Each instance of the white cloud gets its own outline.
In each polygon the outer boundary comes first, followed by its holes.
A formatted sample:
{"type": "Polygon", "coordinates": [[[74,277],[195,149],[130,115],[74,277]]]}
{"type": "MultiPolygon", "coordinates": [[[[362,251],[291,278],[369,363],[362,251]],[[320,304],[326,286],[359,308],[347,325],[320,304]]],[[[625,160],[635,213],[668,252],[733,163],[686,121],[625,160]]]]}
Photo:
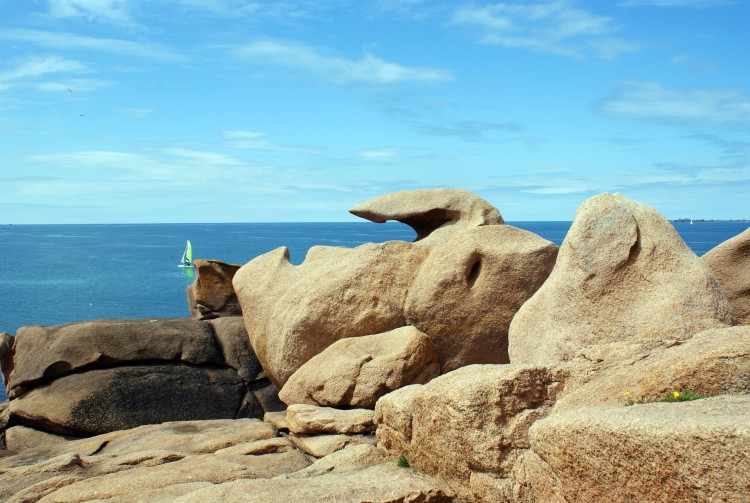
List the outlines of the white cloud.
{"type": "Polygon", "coordinates": [[[57,50],[74,49],[81,49],[127,56],[169,61],[185,61],[185,57],[169,48],[160,45],[150,44],[143,44],[126,40],[107,38],[86,37],[66,32],[52,32],[28,29],[8,29],[0,31],[0,40],[27,42],[37,45],[57,50]]]}
{"type": "Polygon", "coordinates": [[[82,17],[89,21],[102,21],[120,25],[128,26],[133,25],[130,16],[129,7],[134,3],[128,0],[49,0],[49,13],[54,17],[59,18],[82,17]]]}
{"type": "Polygon", "coordinates": [[[454,12],[452,20],[454,24],[479,28],[481,35],[480,39],[483,43],[579,58],[588,57],[609,58],[638,51],[638,46],[634,43],[614,36],[620,29],[610,18],[593,14],[583,9],[573,6],[571,2],[563,0],[532,3],[507,3],[501,2],[478,7],[461,7],[454,12]]]}
{"type": "Polygon", "coordinates": [[[452,79],[452,74],[447,70],[425,67],[409,67],[386,61],[368,53],[358,60],[325,54],[314,48],[301,44],[271,40],[265,40],[248,44],[236,49],[236,54],[246,59],[308,72],[340,84],[360,83],[369,84],[390,84],[409,81],[430,82],[438,82],[452,79]]]}
{"type": "Polygon", "coordinates": [[[237,130],[231,131],[223,131],[221,134],[224,146],[237,149],[266,150],[292,152],[304,152],[309,153],[314,152],[314,149],[295,146],[288,146],[275,143],[266,139],[267,133],[265,132],[237,130]]]}
{"type": "Polygon", "coordinates": [[[380,162],[384,162],[393,160],[398,157],[398,150],[391,148],[379,148],[375,149],[367,149],[359,151],[358,155],[364,159],[369,161],[380,162]]]}
{"type": "Polygon", "coordinates": [[[595,107],[603,114],[617,117],[689,124],[750,124],[750,97],[743,89],[730,87],[679,89],[670,88],[658,83],[645,81],[637,81],[628,83],[597,103],[595,107]]]}
{"type": "Polygon", "coordinates": [[[634,6],[657,7],[712,7],[732,4],[737,2],[731,0],[627,0],[620,3],[621,6],[634,6]]]}
{"type": "Polygon", "coordinates": [[[0,73],[0,90],[6,89],[18,85],[28,85],[28,82],[43,77],[53,74],[75,73],[78,74],[90,71],[85,65],[77,61],[63,58],[56,56],[48,56],[46,57],[37,57],[31,58],[19,64],[13,69],[0,73]]]}
{"type": "Polygon", "coordinates": [[[139,108],[124,108],[123,111],[128,114],[136,118],[143,118],[149,115],[155,111],[153,109],[139,108]]]}

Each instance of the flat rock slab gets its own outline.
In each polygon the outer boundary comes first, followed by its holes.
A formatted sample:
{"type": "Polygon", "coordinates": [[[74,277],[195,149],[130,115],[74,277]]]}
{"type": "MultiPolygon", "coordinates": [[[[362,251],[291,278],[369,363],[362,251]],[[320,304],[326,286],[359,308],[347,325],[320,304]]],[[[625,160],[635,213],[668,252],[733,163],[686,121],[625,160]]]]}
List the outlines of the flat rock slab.
{"type": "Polygon", "coordinates": [[[321,434],[323,435],[290,435],[289,440],[300,450],[316,458],[322,458],[343,449],[364,444],[373,445],[377,444],[377,439],[371,435],[321,434]]]}
{"type": "Polygon", "coordinates": [[[286,419],[286,411],[280,411],[278,412],[267,412],[264,414],[263,421],[273,425],[276,429],[281,430],[288,430],[289,428],[286,419]]]}
{"type": "Polygon", "coordinates": [[[750,396],[725,396],[678,403],[658,403],[628,406],[602,406],[552,415],[536,423],[530,430],[531,449],[536,455],[523,470],[527,492],[524,501],[629,502],[638,501],[746,501],[750,492],[750,396]]]}
{"type": "Polygon", "coordinates": [[[375,428],[373,422],[374,412],[368,409],[339,409],[302,404],[297,404],[287,407],[286,420],[290,432],[300,434],[332,433],[349,434],[359,434],[372,432],[375,428]]]}

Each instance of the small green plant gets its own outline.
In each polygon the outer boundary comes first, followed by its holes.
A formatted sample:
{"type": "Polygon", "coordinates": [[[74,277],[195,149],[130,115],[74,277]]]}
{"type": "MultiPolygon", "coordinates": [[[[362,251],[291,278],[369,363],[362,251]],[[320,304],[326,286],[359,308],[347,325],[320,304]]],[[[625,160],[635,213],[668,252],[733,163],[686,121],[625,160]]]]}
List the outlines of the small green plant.
{"type": "Polygon", "coordinates": [[[409,468],[410,466],[409,462],[408,461],[404,455],[403,454],[398,457],[396,461],[396,465],[401,468],[409,468]]]}
{"type": "Polygon", "coordinates": [[[709,395],[704,395],[695,393],[686,388],[681,391],[674,391],[666,394],[661,398],[647,398],[642,396],[637,399],[630,398],[630,392],[627,391],[622,393],[625,397],[625,405],[629,406],[637,404],[641,404],[661,402],[677,402],[690,401],[709,397],[709,395]]]}

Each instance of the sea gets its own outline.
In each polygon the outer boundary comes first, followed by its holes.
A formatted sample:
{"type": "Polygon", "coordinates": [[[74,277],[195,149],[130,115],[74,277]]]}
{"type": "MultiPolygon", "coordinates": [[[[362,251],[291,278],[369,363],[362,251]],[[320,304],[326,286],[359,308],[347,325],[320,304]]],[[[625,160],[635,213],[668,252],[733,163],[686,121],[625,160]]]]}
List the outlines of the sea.
{"type": "MultiPolygon", "coordinates": [[[[365,243],[398,240],[412,241],[416,235],[411,228],[397,222],[378,224],[367,222],[343,223],[240,223],[194,224],[40,225],[0,225],[0,331],[14,334],[19,327],[36,324],[49,325],[104,318],[152,318],[189,316],[185,289],[194,279],[194,269],[177,267],[187,241],[191,240],[194,258],[215,259],[243,265],[255,257],[281,246],[289,247],[292,263],[302,263],[308,249],[315,245],[354,247],[365,243]]],[[[750,227],[748,222],[696,222],[673,223],[688,246],[699,256],[750,227]]],[[[508,222],[508,224],[528,230],[560,245],[572,222],[540,222],[508,222]]],[[[0,385],[0,402],[7,397],[0,385]]]]}

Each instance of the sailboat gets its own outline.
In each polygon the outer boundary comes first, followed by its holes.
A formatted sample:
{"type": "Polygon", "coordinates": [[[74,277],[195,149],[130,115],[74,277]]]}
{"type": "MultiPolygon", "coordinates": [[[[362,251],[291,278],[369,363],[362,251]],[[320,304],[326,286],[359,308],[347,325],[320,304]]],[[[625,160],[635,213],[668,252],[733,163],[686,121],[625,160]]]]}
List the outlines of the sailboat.
{"type": "Polygon", "coordinates": [[[182,258],[177,267],[184,268],[193,267],[192,258],[192,249],[191,244],[189,240],[187,240],[186,247],[183,253],[182,258]]]}

